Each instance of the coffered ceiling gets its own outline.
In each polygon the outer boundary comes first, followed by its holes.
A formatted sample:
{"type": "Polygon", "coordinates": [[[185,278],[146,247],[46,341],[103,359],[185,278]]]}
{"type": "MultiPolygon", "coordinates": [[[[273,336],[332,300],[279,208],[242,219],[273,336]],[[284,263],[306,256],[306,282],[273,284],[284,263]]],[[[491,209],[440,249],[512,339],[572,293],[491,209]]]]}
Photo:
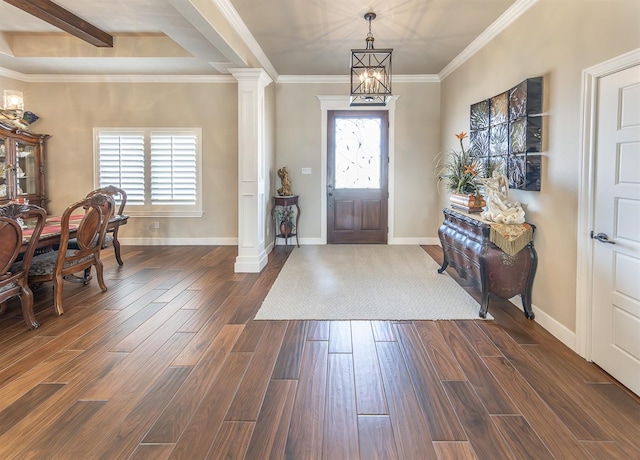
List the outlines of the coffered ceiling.
{"type": "Polygon", "coordinates": [[[479,37],[487,37],[511,16],[536,0],[368,0],[262,0],[54,0],[58,5],[114,37],[114,48],[95,47],[5,2],[0,0],[0,73],[27,80],[62,75],[92,75],[205,76],[225,75],[233,67],[264,67],[275,79],[279,76],[320,76],[348,74],[350,48],[364,48],[368,25],[363,15],[372,10],[378,17],[371,23],[376,48],[394,48],[393,74],[410,75],[439,74],[479,37]]]}

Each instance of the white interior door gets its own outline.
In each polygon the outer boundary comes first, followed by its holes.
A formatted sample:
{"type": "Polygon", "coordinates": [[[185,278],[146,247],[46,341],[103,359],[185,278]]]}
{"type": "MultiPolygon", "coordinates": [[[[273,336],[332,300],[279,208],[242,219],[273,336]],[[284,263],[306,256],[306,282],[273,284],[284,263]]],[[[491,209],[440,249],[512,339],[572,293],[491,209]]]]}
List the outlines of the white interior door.
{"type": "Polygon", "coordinates": [[[640,395],[640,66],[636,66],[601,78],[598,83],[597,136],[596,144],[593,259],[592,360],[634,392],[640,395]]]}

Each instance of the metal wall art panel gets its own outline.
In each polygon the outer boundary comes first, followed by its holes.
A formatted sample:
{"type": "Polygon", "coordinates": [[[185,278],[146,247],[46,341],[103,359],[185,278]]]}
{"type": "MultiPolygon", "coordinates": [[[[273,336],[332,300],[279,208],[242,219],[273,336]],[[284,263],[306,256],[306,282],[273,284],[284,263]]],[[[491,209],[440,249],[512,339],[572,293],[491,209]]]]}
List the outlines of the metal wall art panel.
{"type": "Polygon", "coordinates": [[[509,90],[493,97],[471,105],[470,110],[470,149],[473,154],[487,159],[488,171],[499,170],[509,178],[510,188],[533,191],[539,191],[541,183],[541,171],[542,131],[543,77],[536,77],[525,80],[509,90]]]}

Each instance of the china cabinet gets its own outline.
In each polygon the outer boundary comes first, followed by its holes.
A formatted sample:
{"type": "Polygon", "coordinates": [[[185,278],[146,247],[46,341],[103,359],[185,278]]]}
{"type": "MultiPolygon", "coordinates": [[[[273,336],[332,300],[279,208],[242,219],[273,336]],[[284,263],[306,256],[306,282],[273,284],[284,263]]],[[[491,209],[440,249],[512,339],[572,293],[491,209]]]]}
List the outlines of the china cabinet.
{"type": "Polygon", "coordinates": [[[4,123],[0,122],[0,205],[5,204],[9,201],[19,199],[26,200],[30,203],[46,208],[46,203],[44,171],[45,142],[49,135],[37,134],[23,130],[4,123]]]}

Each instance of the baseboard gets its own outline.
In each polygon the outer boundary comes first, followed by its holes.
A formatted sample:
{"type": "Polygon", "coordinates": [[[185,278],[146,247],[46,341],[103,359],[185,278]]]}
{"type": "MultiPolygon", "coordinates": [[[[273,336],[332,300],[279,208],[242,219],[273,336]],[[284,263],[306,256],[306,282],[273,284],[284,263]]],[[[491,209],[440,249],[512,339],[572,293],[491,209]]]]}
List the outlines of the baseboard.
{"type": "Polygon", "coordinates": [[[173,245],[177,246],[186,245],[202,246],[233,245],[237,246],[238,242],[237,238],[180,238],[173,237],[169,238],[119,238],[120,243],[124,246],[130,245],[147,246],[156,246],[173,245]]]}
{"type": "Polygon", "coordinates": [[[440,243],[439,238],[435,237],[392,237],[388,239],[388,244],[393,245],[439,245],[440,243]]]}
{"type": "MultiPolygon", "coordinates": [[[[532,309],[535,315],[535,321],[546,330],[572,350],[576,351],[576,333],[570,330],[539,308],[534,304],[532,304],[532,309]]],[[[508,300],[523,312],[524,310],[520,297],[516,296],[508,300]]]]}

